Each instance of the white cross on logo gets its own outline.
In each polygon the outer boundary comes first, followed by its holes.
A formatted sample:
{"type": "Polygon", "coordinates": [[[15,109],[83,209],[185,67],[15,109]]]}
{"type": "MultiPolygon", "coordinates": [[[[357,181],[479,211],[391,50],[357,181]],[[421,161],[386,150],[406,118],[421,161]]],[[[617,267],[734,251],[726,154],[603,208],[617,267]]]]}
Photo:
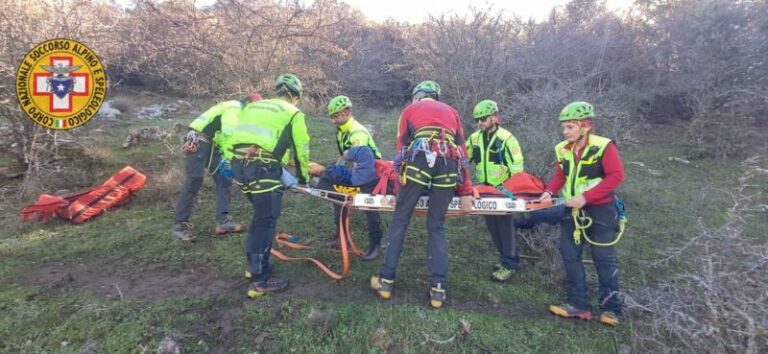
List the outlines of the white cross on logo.
{"type": "MultiPolygon", "coordinates": [[[[33,90],[33,95],[48,96],[50,100],[49,109],[52,112],[57,112],[68,113],[72,112],[72,102],[73,96],[84,96],[88,95],[88,74],[84,73],[76,73],[66,74],[64,78],[72,77],[71,91],[65,94],[67,87],[60,83],[53,87],[62,97],[55,95],[50,84],[50,79],[55,76],[51,73],[44,74],[34,73],[33,90]]],[[[50,59],[50,66],[56,66],[60,65],[69,66],[73,66],[73,56],[52,56],[50,59]]]]}

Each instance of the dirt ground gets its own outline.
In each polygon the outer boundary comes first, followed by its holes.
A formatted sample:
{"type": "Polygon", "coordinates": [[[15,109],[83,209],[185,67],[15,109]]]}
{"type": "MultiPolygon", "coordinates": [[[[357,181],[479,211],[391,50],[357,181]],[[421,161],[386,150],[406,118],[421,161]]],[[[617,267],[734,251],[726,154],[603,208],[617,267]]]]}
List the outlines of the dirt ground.
{"type": "Polygon", "coordinates": [[[119,276],[101,271],[98,267],[92,266],[55,263],[44,266],[30,274],[27,280],[35,284],[62,291],[84,291],[108,297],[129,300],[161,300],[176,296],[195,295],[212,295],[232,292],[239,288],[242,283],[216,279],[209,275],[205,269],[191,269],[180,272],[170,272],[160,267],[128,275],[119,276]]]}
{"type": "MultiPolygon", "coordinates": [[[[247,280],[217,279],[208,270],[200,268],[174,272],[164,269],[162,265],[129,275],[116,275],[103,272],[100,267],[78,264],[52,263],[32,271],[21,277],[22,282],[64,292],[73,291],[87,292],[100,295],[110,299],[156,301],[178,296],[230,294],[244,292],[247,286],[247,280]]],[[[332,303],[367,302],[375,299],[375,295],[363,286],[350,288],[346,283],[349,279],[338,282],[324,279],[302,282],[292,281],[288,289],[277,296],[289,299],[307,299],[332,303]]],[[[546,311],[521,304],[495,303],[484,300],[461,299],[451,298],[446,304],[453,308],[510,317],[525,317],[546,315],[546,311]]],[[[429,300],[426,292],[403,290],[398,289],[395,297],[388,302],[394,305],[405,304],[424,304],[429,300]]]]}
{"type": "MultiPolygon", "coordinates": [[[[19,273],[13,281],[29,286],[39,287],[39,291],[29,296],[31,300],[38,296],[55,293],[81,293],[94,294],[112,301],[154,302],[178,297],[201,296],[222,296],[243,295],[241,301],[201,310],[204,321],[199,330],[198,338],[209,337],[211,346],[208,351],[212,353],[227,353],[237,350],[245,341],[254,345],[266,345],[275,340],[268,331],[247,331],[240,327],[240,319],[251,310],[264,311],[271,317],[279,318],[304,313],[294,306],[307,306],[300,302],[292,302],[293,311],[285,312],[282,305],[287,300],[306,300],[323,302],[331,304],[358,304],[362,306],[378,301],[375,295],[367,286],[367,279],[345,279],[338,282],[328,279],[292,280],[288,289],[281,293],[256,300],[247,299],[244,295],[249,280],[235,276],[222,278],[212,270],[204,267],[180,270],[168,268],[161,264],[150,265],[134,272],[118,270],[96,263],[53,262],[19,273]]],[[[446,305],[450,308],[505,317],[509,319],[524,319],[550,317],[544,308],[527,303],[512,303],[483,299],[450,297],[446,305]]],[[[385,306],[400,306],[404,304],[425,307],[428,300],[427,291],[396,289],[395,297],[387,302],[385,306]]],[[[332,318],[333,310],[313,310],[305,320],[333,329],[333,321],[323,321],[324,316],[332,318]],[[319,319],[313,319],[315,312],[319,319]]],[[[402,352],[398,346],[386,346],[389,352],[402,352]]],[[[179,345],[184,345],[185,338],[175,338],[179,345]]]]}

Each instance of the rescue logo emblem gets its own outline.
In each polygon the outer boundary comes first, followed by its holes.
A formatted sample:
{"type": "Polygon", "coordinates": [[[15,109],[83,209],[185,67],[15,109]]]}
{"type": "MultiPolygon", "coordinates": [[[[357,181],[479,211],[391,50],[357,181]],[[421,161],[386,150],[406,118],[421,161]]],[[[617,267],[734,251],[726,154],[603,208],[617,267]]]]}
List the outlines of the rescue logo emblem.
{"type": "Polygon", "coordinates": [[[20,64],[16,74],[16,89],[17,99],[22,109],[33,122],[46,128],[57,130],[69,130],[83,125],[96,115],[105,99],[107,84],[106,74],[101,61],[93,51],[82,43],[69,39],[53,39],[38,44],[30,50],[20,64]]]}

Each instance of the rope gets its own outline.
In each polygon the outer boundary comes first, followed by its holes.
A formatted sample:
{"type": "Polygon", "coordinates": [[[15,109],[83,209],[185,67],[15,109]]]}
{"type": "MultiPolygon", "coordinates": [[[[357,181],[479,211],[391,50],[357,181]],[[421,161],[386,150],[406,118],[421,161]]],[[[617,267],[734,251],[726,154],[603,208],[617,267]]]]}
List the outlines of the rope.
{"type": "Polygon", "coordinates": [[[587,213],[581,208],[572,208],[571,215],[574,222],[574,228],[573,237],[575,245],[580,245],[582,236],[590,245],[605,247],[612,246],[619,242],[625,230],[627,222],[626,215],[623,207],[623,203],[617,198],[616,206],[617,206],[619,222],[619,230],[614,240],[606,243],[595,242],[588,237],[586,230],[593,225],[593,219],[585,214],[587,213]]]}
{"type": "MultiPolygon", "coordinates": [[[[335,272],[328,266],[315,258],[307,257],[290,257],[272,248],[271,254],[280,260],[289,262],[304,261],[309,262],[318,267],[325,275],[334,280],[338,281],[347,277],[350,269],[350,260],[349,253],[350,251],[357,256],[361,257],[363,253],[356,246],[353,240],[350,226],[351,208],[348,207],[352,204],[348,201],[341,205],[339,225],[339,232],[342,263],[342,270],[340,274],[335,272]],[[345,209],[347,212],[345,217],[345,209]]],[[[276,242],[280,245],[293,249],[300,250],[308,250],[312,247],[290,241],[290,235],[286,233],[279,233],[276,237],[276,242]]]]}

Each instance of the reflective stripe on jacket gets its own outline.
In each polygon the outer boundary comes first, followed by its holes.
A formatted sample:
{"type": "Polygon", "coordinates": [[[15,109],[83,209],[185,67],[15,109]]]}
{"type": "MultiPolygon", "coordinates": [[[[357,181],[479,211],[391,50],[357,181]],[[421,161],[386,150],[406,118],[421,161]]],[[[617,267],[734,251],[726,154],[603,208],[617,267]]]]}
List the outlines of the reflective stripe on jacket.
{"type": "Polygon", "coordinates": [[[274,98],[248,103],[237,116],[236,124],[231,120],[227,119],[223,128],[224,131],[232,134],[227,138],[229,146],[234,146],[242,144],[255,145],[270,152],[278,160],[282,160],[287,150],[290,149],[295,153],[296,173],[300,184],[306,184],[309,180],[308,166],[309,162],[309,143],[310,139],[307,130],[304,114],[295,106],[281,98],[274,98]]]}
{"type": "Polygon", "coordinates": [[[587,143],[577,164],[575,160],[573,149],[574,144],[570,144],[571,148],[567,140],[556,145],[555,150],[559,164],[565,176],[565,183],[562,188],[561,196],[567,199],[580,195],[600,183],[605,175],[602,167],[601,160],[603,153],[611,140],[603,137],[590,134],[587,143]]]}
{"type": "Polygon", "coordinates": [[[381,154],[372,137],[367,128],[357,121],[352,117],[350,117],[347,122],[343,124],[338,128],[337,139],[336,143],[340,155],[354,146],[366,146],[370,148],[377,159],[381,159],[381,154]]]}
{"type": "Polygon", "coordinates": [[[500,185],[512,175],[523,171],[524,167],[524,162],[522,153],[517,139],[506,129],[498,127],[492,134],[486,145],[483,131],[477,131],[470,136],[467,142],[467,159],[476,164],[475,175],[478,182],[496,186],[500,185]]]}

